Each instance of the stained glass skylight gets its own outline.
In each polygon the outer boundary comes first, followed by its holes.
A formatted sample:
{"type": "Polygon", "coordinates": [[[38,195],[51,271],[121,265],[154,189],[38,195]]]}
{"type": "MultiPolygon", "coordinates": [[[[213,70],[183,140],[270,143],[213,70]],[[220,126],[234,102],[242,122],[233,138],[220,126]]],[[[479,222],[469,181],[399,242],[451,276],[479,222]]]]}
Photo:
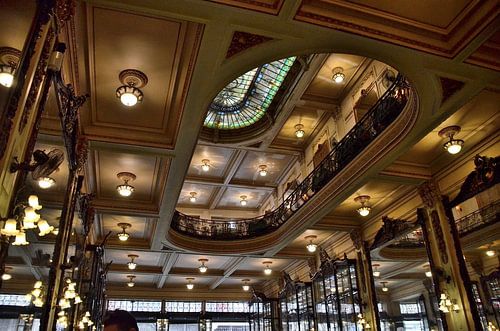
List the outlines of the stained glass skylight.
{"type": "Polygon", "coordinates": [[[211,128],[216,128],[224,130],[243,128],[251,125],[255,123],[264,116],[294,62],[297,57],[291,57],[269,63],[253,69],[234,80],[221,90],[214,99],[209,107],[207,115],[204,122],[204,126],[211,128]]]}

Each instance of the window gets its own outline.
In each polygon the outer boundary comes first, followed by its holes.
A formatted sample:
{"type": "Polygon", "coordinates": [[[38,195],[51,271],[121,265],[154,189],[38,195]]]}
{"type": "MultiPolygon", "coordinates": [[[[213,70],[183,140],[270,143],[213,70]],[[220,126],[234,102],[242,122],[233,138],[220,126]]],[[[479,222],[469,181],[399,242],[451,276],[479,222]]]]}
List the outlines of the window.
{"type": "Polygon", "coordinates": [[[400,310],[401,314],[419,314],[420,312],[420,308],[418,304],[416,303],[401,303],[400,306],[400,310]]]}
{"type": "Polygon", "coordinates": [[[28,306],[30,305],[30,301],[31,300],[27,299],[26,295],[18,295],[4,294],[0,294],[0,305],[15,306],[28,306]]]}
{"type": "Polygon", "coordinates": [[[139,312],[137,311],[154,312],[161,312],[161,301],[141,301],[119,300],[108,300],[108,310],[110,311],[118,309],[130,311],[134,311],[139,312]]]}

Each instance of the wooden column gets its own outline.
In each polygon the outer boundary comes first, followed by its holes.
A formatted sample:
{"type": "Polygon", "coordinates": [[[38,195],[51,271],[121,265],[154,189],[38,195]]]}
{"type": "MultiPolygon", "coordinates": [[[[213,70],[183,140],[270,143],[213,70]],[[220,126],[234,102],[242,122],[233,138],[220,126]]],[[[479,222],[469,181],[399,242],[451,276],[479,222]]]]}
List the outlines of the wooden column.
{"type": "Polygon", "coordinates": [[[428,181],[419,187],[419,193],[426,207],[418,210],[418,216],[424,230],[423,232],[426,242],[426,247],[429,253],[432,273],[438,299],[442,293],[446,293],[454,303],[458,304],[459,310],[455,312],[450,306],[450,313],[441,313],[442,317],[446,322],[448,330],[482,330],[477,308],[473,301],[471,282],[467,271],[456,227],[453,219],[448,217],[437,184],[432,181],[428,181]]]}
{"type": "Polygon", "coordinates": [[[358,287],[362,303],[362,313],[365,319],[371,325],[371,330],[376,331],[380,330],[380,322],[377,301],[371,263],[370,251],[367,242],[362,240],[362,236],[360,230],[353,230],[350,234],[351,239],[357,252],[357,270],[359,286],[358,287]]]}

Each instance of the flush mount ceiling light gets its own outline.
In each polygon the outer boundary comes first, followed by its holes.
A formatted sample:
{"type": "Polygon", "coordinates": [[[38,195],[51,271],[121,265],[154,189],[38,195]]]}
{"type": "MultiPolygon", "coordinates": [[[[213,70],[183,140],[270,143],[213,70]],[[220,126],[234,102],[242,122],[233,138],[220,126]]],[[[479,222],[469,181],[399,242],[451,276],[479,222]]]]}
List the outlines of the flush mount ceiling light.
{"type": "Polygon", "coordinates": [[[453,137],[460,132],[461,128],[460,126],[451,126],[441,129],[438,133],[439,136],[446,139],[450,139],[442,146],[451,154],[456,154],[460,152],[464,144],[464,140],[454,139],[453,137]]]}
{"type": "Polygon", "coordinates": [[[270,266],[273,263],[270,261],[266,261],[262,263],[266,266],[264,270],[264,274],[266,275],[270,275],[272,274],[272,270],[270,266]]]}
{"type": "Polygon", "coordinates": [[[121,172],[117,174],[117,178],[125,182],[124,183],[124,184],[119,185],[115,188],[119,194],[124,197],[128,197],[131,196],[135,189],[133,186],[129,185],[129,181],[133,181],[136,179],[136,175],[132,173],[128,172],[121,172]]]}
{"type": "Polygon", "coordinates": [[[197,193],[198,192],[190,192],[189,195],[190,195],[189,200],[191,203],[195,203],[197,199],[196,197],[197,193]]]}
{"type": "Polygon", "coordinates": [[[122,104],[128,107],[132,107],[143,100],[143,92],[139,89],[147,85],[148,79],[146,75],[139,70],[131,69],[127,69],[120,72],[119,76],[119,80],[123,85],[119,87],[116,91],[116,95],[120,100],[122,104]]]}
{"type": "Polygon", "coordinates": [[[204,172],[208,172],[210,169],[210,160],[206,159],[201,160],[202,164],[201,168],[204,172]]]}
{"type": "Polygon", "coordinates": [[[373,265],[373,276],[376,277],[380,277],[381,272],[378,269],[378,267],[381,265],[377,264],[373,264],[372,267],[373,265]]]}
{"type": "Polygon", "coordinates": [[[12,277],[12,276],[9,272],[13,269],[10,267],[6,267],[4,268],[4,272],[1,276],[1,278],[3,281],[7,281],[11,279],[12,277]]]}
{"type": "Polygon", "coordinates": [[[364,204],[366,203],[370,200],[370,196],[366,195],[362,195],[355,198],[354,201],[358,203],[361,203],[361,207],[357,209],[358,214],[364,217],[368,216],[371,210],[371,207],[364,204]]]}
{"type": "Polygon", "coordinates": [[[137,263],[135,263],[135,259],[139,257],[140,256],[133,254],[128,255],[128,256],[131,260],[131,261],[127,263],[128,269],[131,270],[135,270],[137,266],[137,263]]]}
{"type": "Polygon", "coordinates": [[[122,232],[118,233],[118,237],[120,241],[127,241],[129,237],[129,234],[125,230],[131,227],[131,224],[127,223],[118,223],[117,226],[121,228],[122,228],[122,232]]]}
{"type": "Polygon", "coordinates": [[[133,275],[128,275],[127,277],[129,280],[129,282],[127,282],[127,286],[130,287],[134,287],[135,285],[134,279],[137,277],[133,275]]]}
{"type": "Polygon", "coordinates": [[[188,290],[192,290],[194,288],[194,284],[191,282],[194,281],[195,278],[192,278],[190,277],[185,279],[189,282],[186,285],[186,286],[188,290]]]}
{"type": "Polygon", "coordinates": [[[14,81],[14,74],[21,55],[21,53],[19,50],[9,47],[0,47],[0,84],[8,88],[11,87],[14,81]]]}
{"type": "Polygon", "coordinates": [[[259,168],[259,174],[262,178],[263,177],[267,176],[268,171],[267,170],[267,165],[261,165],[257,168],[259,168]]]}
{"type": "Polygon", "coordinates": [[[208,267],[204,264],[209,261],[207,260],[209,259],[207,259],[201,258],[203,259],[198,259],[198,260],[201,264],[198,268],[201,274],[202,273],[206,273],[206,272],[208,269],[208,267]]]}
{"type": "Polygon", "coordinates": [[[305,133],[304,129],[303,131],[304,125],[300,124],[296,124],[294,128],[296,129],[295,134],[297,138],[303,138],[305,134],[305,133]]]}
{"type": "Polygon", "coordinates": [[[43,189],[47,189],[51,187],[55,184],[55,180],[53,178],[49,177],[42,177],[38,179],[38,183],[39,187],[43,189]]]}
{"type": "Polygon", "coordinates": [[[345,76],[343,72],[343,68],[341,67],[337,67],[332,70],[333,73],[333,77],[332,78],[335,83],[339,84],[343,82],[345,78],[345,76]]]}
{"type": "Polygon", "coordinates": [[[250,287],[250,285],[248,284],[250,280],[248,279],[244,279],[241,281],[245,284],[242,285],[242,289],[246,292],[249,291],[250,287]]]}
{"type": "Polygon", "coordinates": [[[381,282],[382,286],[382,291],[384,292],[388,292],[389,290],[390,289],[386,286],[387,282],[381,282]]]}
{"type": "Polygon", "coordinates": [[[318,237],[315,235],[310,235],[305,237],[306,240],[309,240],[309,242],[306,246],[307,250],[312,253],[314,253],[317,249],[317,244],[316,244],[312,241],[314,240],[318,237]]]}
{"type": "Polygon", "coordinates": [[[247,196],[245,195],[241,195],[240,198],[240,205],[242,206],[246,206],[248,201],[247,200],[247,196]]]}

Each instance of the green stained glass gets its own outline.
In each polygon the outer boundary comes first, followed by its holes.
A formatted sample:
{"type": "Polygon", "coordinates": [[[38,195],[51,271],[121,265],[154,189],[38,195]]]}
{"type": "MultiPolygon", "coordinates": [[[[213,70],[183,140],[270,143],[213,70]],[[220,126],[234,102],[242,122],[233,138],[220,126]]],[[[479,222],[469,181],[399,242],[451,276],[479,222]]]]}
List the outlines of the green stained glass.
{"type": "Polygon", "coordinates": [[[218,93],[210,105],[203,125],[210,128],[216,128],[225,130],[242,128],[252,125],[262,118],[270,105],[296,58],[297,57],[290,57],[266,64],[251,70],[234,80],[218,93]]]}

